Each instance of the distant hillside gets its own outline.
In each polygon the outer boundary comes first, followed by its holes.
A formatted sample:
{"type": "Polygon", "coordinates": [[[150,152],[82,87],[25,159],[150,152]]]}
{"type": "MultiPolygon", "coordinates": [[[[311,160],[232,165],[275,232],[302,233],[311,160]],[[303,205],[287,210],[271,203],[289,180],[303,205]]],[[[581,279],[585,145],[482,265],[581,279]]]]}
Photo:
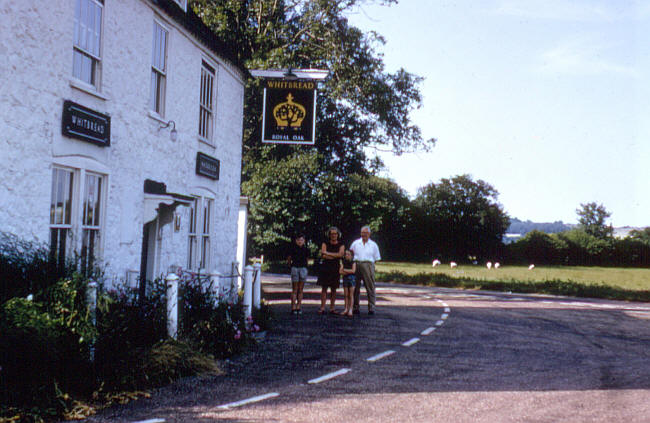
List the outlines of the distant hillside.
{"type": "Polygon", "coordinates": [[[524,235],[529,232],[536,230],[546,233],[557,233],[573,229],[577,225],[571,224],[566,224],[561,221],[558,221],[550,223],[545,223],[533,222],[529,220],[525,221],[522,221],[516,218],[511,218],[511,224],[507,231],[508,234],[517,234],[524,235]]]}

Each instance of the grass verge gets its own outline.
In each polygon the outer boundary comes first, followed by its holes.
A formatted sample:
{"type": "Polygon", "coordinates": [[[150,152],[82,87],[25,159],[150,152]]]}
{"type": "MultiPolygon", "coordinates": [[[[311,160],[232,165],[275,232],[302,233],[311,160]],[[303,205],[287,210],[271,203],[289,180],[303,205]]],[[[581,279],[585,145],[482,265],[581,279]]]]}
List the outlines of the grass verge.
{"type": "Polygon", "coordinates": [[[398,270],[384,271],[378,269],[377,280],[383,282],[393,282],[420,285],[467,289],[479,289],[492,291],[515,292],[529,294],[533,293],[570,296],[571,297],[598,298],[616,300],[650,302],[650,290],[639,289],[639,290],[628,289],[600,282],[590,283],[565,279],[527,280],[474,277],[461,273],[454,275],[446,273],[428,272],[408,273],[398,270]]]}

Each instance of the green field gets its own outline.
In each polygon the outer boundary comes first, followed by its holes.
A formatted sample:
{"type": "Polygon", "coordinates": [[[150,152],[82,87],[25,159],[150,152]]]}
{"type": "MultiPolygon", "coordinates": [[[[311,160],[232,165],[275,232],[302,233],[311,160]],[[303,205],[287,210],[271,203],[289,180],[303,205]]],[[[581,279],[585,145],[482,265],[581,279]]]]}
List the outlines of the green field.
{"type": "Polygon", "coordinates": [[[503,266],[498,269],[488,269],[484,266],[472,265],[461,265],[452,269],[447,263],[434,268],[429,264],[421,264],[397,262],[378,262],[377,266],[378,280],[386,281],[477,289],[506,290],[516,292],[535,292],[565,295],[645,301],[650,301],[650,269],[627,268],[552,266],[536,266],[532,271],[526,266],[503,266]]]}

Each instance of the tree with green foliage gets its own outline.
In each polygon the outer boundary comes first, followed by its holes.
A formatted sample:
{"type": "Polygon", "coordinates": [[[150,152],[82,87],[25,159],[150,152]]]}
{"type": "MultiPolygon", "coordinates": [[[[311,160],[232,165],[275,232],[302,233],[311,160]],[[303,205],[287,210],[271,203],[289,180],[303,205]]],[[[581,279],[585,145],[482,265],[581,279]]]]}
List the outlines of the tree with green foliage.
{"type": "Polygon", "coordinates": [[[602,204],[598,205],[595,201],[589,203],[581,203],[579,208],[575,210],[578,215],[578,221],[581,229],[587,233],[599,239],[605,239],[611,237],[613,233],[613,227],[605,222],[611,215],[602,204]]]}
{"type": "MultiPolygon", "coordinates": [[[[329,78],[319,84],[316,143],[314,149],[287,145],[261,144],[261,81],[250,78],[247,83],[244,117],[243,194],[251,198],[249,237],[252,251],[270,254],[288,241],[294,230],[310,232],[318,244],[327,225],[335,224],[352,232],[369,221],[377,232],[396,209],[404,209],[403,193],[389,182],[376,177],[383,165],[372,151],[383,150],[399,153],[416,150],[430,150],[436,140],[423,138],[419,128],[411,122],[410,112],[421,105],[419,86],[422,79],[402,69],[388,73],[378,50],[385,40],[375,32],[365,34],[349,24],[345,15],[366,2],[361,0],[197,0],[192,3],[195,11],[211,29],[233,49],[238,60],[250,69],[293,68],[317,68],[330,70],[329,78]],[[391,200],[399,197],[398,207],[391,200]]],[[[384,5],[396,0],[385,0],[384,5]]]]}
{"type": "Polygon", "coordinates": [[[420,188],[414,202],[417,216],[415,219],[419,227],[421,236],[418,241],[424,252],[429,258],[438,256],[456,260],[466,260],[469,256],[490,259],[499,254],[503,236],[509,225],[509,218],[497,201],[498,193],[492,186],[483,180],[473,181],[470,175],[459,175],[449,179],[443,179],[438,183],[432,183],[420,188]]]}
{"type": "Polygon", "coordinates": [[[629,232],[629,237],[635,240],[637,240],[649,245],[650,245],[650,227],[645,227],[645,228],[637,230],[633,230],[629,232]]]}

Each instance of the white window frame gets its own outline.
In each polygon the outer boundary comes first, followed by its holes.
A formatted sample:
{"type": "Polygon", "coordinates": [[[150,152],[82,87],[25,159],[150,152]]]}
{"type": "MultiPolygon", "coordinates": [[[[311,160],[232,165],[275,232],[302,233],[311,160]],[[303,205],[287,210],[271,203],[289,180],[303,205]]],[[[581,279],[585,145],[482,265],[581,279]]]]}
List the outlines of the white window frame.
{"type": "Polygon", "coordinates": [[[215,202],[214,198],[195,195],[193,203],[190,206],[190,212],[188,236],[188,268],[195,271],[201,269],[209,270],[211,265],[212,251],[212,232],[214,217],[214,206],[215,202]]]}
{"type": "MultiPolygon", "coordinates": [[[[103,241],[105,230],[107,189],[108,191],[108,175],[86,169],[54,164],[52,174],[52,192],[50,202],[50,252],[58,265],[62,264],[63,258],[68,259],[73,257],[76,252],[80,259],[80,271],[85,272],[103,258],[103,241]],[[71,178],[71,183],[65,184],[64,188],[70,195],[67,206],[61,211],[69,213],[69,222],[57,218],[56,205],[54,204],[59,172],[66,172],[71,178]],[[60,242],[60,234],[65,230],[65,251],[60,252],[60,244],[52,245],[54,229],[59,232],[57,238],[60,242]],[[93,191],[94,204],[90,208],[87,200],[90,193],[90,182],[93,178],[100,183],[93,191]],[[91,250],[93,252],[92,257],[86,255],[89,238],[94,240],[91,250]]],[[[57,192],[56,199],[59,197],[57,192]]]]}
{"type": "Polygon", "coordinates": [[[198,136],[200,140],[214,147],[214,134],[216,111],[216,87],[218,79],[218,66],[203,58],[201,68],[199,105],[198,136]]]}
{"type": "Polygon", "coordinates": [[[49,227],[50,251],[50,257],[59,265],[64,264],[66,259],[70,256],[73,251],[73,247],[74,197],[74,186],[76,182],[75,172],[71,169],[55,166],[52,172],[52,185],[50,201],[50,223],[49,227]]]}
{"type": "Polygon", "coordinates": [[[72,63],[72,76],[77,80],[99,91],[101,86],[102,64],[102,49],[105,10],[104,5],[104,0],[74,0],[73,54],[72,63]],[[92,17],[88,15],[93,9],[95,12],[92,17]],[[83,14],[86,19],[81,19],[83,14]]]}
{"type": "Polygon", "coordinates": [[[165,116],[166,90],[166,85],[168,66],[168,56],[170,36],[170,29],[159,20],[153,19],[153,26],[151,64],[150,109],[160,117],[165,116]],[[159,35],[163,35],[164,41],[158,38],[159,35]]]}
{"type": "Polygon", "coordinates": [[[81,266],[82,273],[85,273],[88,268],[92,269],[96,260],[100,258],[98,254],[100,248],[102,236],[101,226],[104,217],[103,208],[103,200],[102,196],[105,189],[105,179],[101,174],[85,171],[81,203],[82,210],[81,215],[81,246],[80,250],[81,266]],[[87,253],[90,248],[90,254],[87,253]]]}

